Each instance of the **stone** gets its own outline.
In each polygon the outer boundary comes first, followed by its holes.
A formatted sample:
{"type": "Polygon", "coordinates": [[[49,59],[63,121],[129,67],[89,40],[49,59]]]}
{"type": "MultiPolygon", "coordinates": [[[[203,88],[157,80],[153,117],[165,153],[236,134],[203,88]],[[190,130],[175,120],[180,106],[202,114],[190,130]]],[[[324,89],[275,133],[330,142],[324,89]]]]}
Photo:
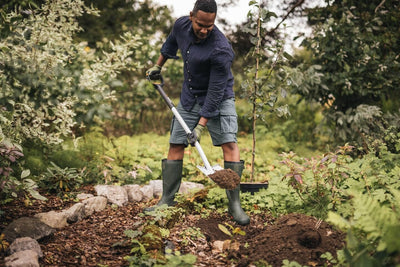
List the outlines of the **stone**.
{"type": "MultiPolygon", "coordinates": [[[[188,182],[184,181],[186,182],[182,182],[179,191],[179,193],[186,194],[196,191],[204,189],[204,185],[199,183],[192,182],[188,182]]],[[[151,180],[149,183],[149,184],[153,189],[153,197],[157,198],[160,197],[161,197],[163,189],[162,180],[151,180]]]]}
{"type": "Polygon", "coordinates": [[[123,206],[128,203],[128,196],[126,191],[123,187],[115,185],[96,185],[95,188],[97,195],[106,197],[110,203],[115,204],[118,206],[123,206]]]}
{"type": "Polygon", "coordinates": [[[150,187],[151,185],[153,189],[153,196],[156,198],[161,197],[163,189],[162,184],[162,180],[151,180],[149,183],[150,187]]]}
{"type": "Polygon", "coordinates": [[[125,185],[124,188],[126,189],[128,196],[129,203],[130,202],[138,202],[142,201],[143,197],[143,192],[139,189],[141,189],[141,186],[136,184],[131,184],[133,185],[125,185]]]}
{"type": "Polygon", "coordinates": [[[229,245],[229,250],[234,251],[239,251],[240,249],[240,242],[239,242],[235,240],[233,240],[229,245]]]}
{"type": "Polygon", "coordinates": [[[67,217],[67,223],[71,224],[82,220],[86,216],[85,209],[85,205],[81,203],[77,203],[65,211],[64,212],[66,213],[67,217]]]}
{"type": "Polygon", "coordinates": [[[222,253],[224,250],[224,242],[225,241],[217,240],[212,243],[212,251],[215,255],[217,253],[222,253]]]}
{"type": "Polygon", "coordinates": [[[89,216],[96,212],[103,210],[106,208],[107,204],[108,201],[106,197],[100,196],[95,196],[97,197],[92,197],[84,200],[84,201],[81,203],[85,205],[85,216],[89,216]]]}
{"type": "Polygon", "coordinates": [[[58,229],[65,228],[68,224],[67,219],[69,215],[68,213],[64,212],[48,211],[50,212],[39,213],[33,216],[37,218],[42,222],[48,225],[53,228],[58,229]]]}
{"type": "Polygon", "coordinates": [[[31,217],[22,217],[10,223],[3,231],[6,240],[11,243],[17,238],[22,237],[30,237],[36,240],[40,240],[42,238],[50,235],[54,233],[56,230],[47,224],[42,222],[39,218],[31,217]]]}
{"type": "Polygon", "coordinates": [[[143,198],[142,201],[147,201],[153,198],[154,193],[153,188],[151,185],[145,185],[141,187],[140,190],[143,194],[143,198]]]}
{"type": "Polygon", "coordinates": [[[204,189],[204,185],[199,183],[189,182],[183,182],[180,187],[179,192],[183,194],[187,194],[204,189]]]}
{"type": "Polygon", "coordinates": [[[38,267],[40,266],[38,260],[38,254],[33,250],[23,250],[25,251],[20,251],[13,254],[5,258],[5,266],[8,267],[38,267]]]}
{"type": "Polygon", "coordinates": [[[39,257],[42,257],[43,255],[41,248],[38,242],[34,239],[30,237],[22,237],[14,240],[14,242],[10,245],[9,250],[9,254],[13,254],[20,251],[31,250],[35,251],[39,257]]]}
{"type": "Polygon", "coordinates": [[[83,200],[84,200],[94,197],[94,195],[92,194],[83,193],[79,193],[76,197],[78,198],[76,199],[83,200]]]}

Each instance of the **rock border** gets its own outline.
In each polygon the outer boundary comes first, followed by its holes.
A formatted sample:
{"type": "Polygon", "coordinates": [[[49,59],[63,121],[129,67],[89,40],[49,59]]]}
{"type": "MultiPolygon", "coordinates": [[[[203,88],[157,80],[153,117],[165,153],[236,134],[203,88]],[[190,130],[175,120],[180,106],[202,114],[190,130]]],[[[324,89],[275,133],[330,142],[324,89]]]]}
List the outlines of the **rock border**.
{"type": "MultiPolygon", "coordinates": [[[[51,211],[37,214],[32,217],[22,217],[10,223],[2,232],[5,236],[5,239],[11,243],[7,251],[9,256],[5,257],[5,267],[11,267],[28,266],[39,267],[39,258],[43,257],[43,253],[37,240],[53,234],[57,229],[61,229],[69,225],[80,221],[106,208],[108,204],[120,206],[124,206],[130,202],[144,202],[161,196],[162,192],[162,180],[151,180],[148,185],[141,186],[136,184],[120,186],[116,185],[95,185],[95,189],[97,196],[90,194],[78,194],[77,197],[80,201],[69,208],[61,211],[51,211]]],[[[193,191],[203,189],[205,185],[192,182],[182,182],[179,192],[183,194],[188,194],[193,191]]]]}

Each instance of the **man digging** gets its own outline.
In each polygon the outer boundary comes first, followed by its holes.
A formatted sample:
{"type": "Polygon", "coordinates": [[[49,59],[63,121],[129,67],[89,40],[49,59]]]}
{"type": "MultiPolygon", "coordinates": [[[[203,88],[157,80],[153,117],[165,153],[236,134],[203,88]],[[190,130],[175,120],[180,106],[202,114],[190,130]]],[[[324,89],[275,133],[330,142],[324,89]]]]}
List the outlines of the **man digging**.
{"type": "MultiPolygon", "coordinates": [[[[181,182],[184,151],[189,144],[194,145],[195,141],[200,141],[201,135],[206,126],[210,134],[214,146],[220,146],[223,152],[225,169],[232,169],[240,178],[244,167],[244,162],[240,160],[240,157],[236,134],[238,129],[233,88],[234,79],[231,70],[231,65],[234,58],[234,54],[231,45],[225,36],[215,25],[217,6],[215,0],[197,0],[189,16],[180,17],[175,23],[171,32],[162,46],[160,55],[155,65],[146,72],[147,78],[160,75],[162,67],[169,58],[178,59],[176,55],[179,48],[184,62],[184,80],[177,110],[193,133],[189,138],[174,116],[171,126],[170,144],[167,159],[162,159],[162,168],[163,190],[162,196],[157,206],[165,204],[170,206],[175,204],[174,198],[180,187],[181,182]]],[[[243,225],[249,224],[250,218],[243,210],[240,203],[240,193],[239,185],[235,188],[226,190],[229,203],[228,210],[238,224],[243,225]]],[[[155,207],[145,208],[145,211],[153,211],[155,207]]]]}

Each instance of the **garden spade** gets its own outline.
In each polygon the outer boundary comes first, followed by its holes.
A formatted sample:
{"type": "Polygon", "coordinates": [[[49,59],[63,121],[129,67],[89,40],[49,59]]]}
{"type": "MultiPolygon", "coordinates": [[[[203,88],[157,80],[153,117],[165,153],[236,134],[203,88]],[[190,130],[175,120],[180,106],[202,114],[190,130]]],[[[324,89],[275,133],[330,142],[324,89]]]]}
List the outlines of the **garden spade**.
{"type": "MultiPolygon", "coordinates": [[[[231,184],[233,180],[236,185],[240,183],[240,178],[233,172],[225,170],[218,164],[211,166],[199,142],[197,140],[194,145],[196,148],[205,166],[197,165],[197,168],[204,174],[210,178],[215,182],[221,187],[227,189],[232,189],[229,187],[233,187],[231,184]],[[226,185],[226,180],[230,180],[230,184],[226,185]],[[219,175],[215,175],[217,171],[219,175]],[[220,179],[221,176],[224,179],[220,179]],[[232,180],[232,175],[234,176],[232,180]]],[[[192,134],[192,132],[187,125],[177,110],[175,106],[163,89],[163,79],[161,75],[153,75],[152,77],[148,77],[149,80],[160,94],[165,102],[173,113],[176,118],[188,136],[192,134]]]]}

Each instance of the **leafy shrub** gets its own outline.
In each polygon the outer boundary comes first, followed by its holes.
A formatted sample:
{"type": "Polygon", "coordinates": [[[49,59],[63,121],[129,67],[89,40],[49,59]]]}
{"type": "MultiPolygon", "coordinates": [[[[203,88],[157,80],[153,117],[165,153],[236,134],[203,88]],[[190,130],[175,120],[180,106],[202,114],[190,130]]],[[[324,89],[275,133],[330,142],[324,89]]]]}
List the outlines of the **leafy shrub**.
{"type": "Polygon", "coordinates": [[[303,200],[306,206],[314,206],[318,216],[323,219],[326,215],[328,210],[336,210],[337,206],[341,204],[344,200],[343,192],[340,191],[345,181],[349,176],[347,167],[347,163],[352,159],[347,154],[354,148],[347,145],[341,147],[334,153],[327,153],[321,157],[313,158],[309,159],[305,158],[301,165],[295,161],[296,156],[293,152],[281,154],[284,158],[282,163],[286,165],[289,169],[288,173],[283,178],[287,180],[289,186],[293,187],[298,194],[299,198],[303,200]]]}
{"type": "MultiPolygon", "coordinates": [[[[0,82],[2,89],[0,95],[0,138],[6,137],[13,142],[21,145],[35,143],[50,147],[62,143],[65,137],[73,135],[73,131],[78,129],[77,124],[89,124],[109,115],[111,101],[114,99],[114,88],[120,84],[116,76],[123,70],[134,70],[139,67],[140,63],[132,59],[133,52],[141,45],[140,38],[129,33],[124,33],[121,39],[110,42],[109,49],[98,54],[84,42],[78,42],[74,41],[74,35],[81,30],[78,24],[78,18],[84,13],[98,15],[97,10],[85,6],[84,1],[57,0],[48,2],[36,9],[23,11],[16,9],[8,14],[4,14],[1,27],[0,52],[1,63],[0,82]]],[[[41,162],[40,157],[32,157],[31,167],[41,162]]],[[[34,172],[40,172],[42,165],[38,164],[39,168],[34,172]]]]}
{"type": "Polygon", "coordinates": [[[54,152],[49,155],[49,160],[53,162],[58,166],[62,168],[66,168],[67,167],[81,169],[85,167],[85,162],[83,161],[79,151],[66,148],[62,149],[54,152]]]}
{"type": "MultiPolygon", "coordinates": [[[[316,8],[310,9],[308,14],[309,20],[313,26],[313,33],[301,44],[312,52],[312,64],[319,66],[320,80],[313,85],[307,81],[308,86],[301,86],[299,92],[307,99],[312,99],[321,103],[326,108],[324,114],[330,122],[331,129],[337,141],[341,143],[346,142],[365,147],[365,135],[378,136],[378,140],[382,138],[380,127],[383,125],[383,119],[390,113],[399,115],[399,81],[398,77],[399,69],[398,53],[399,49],[399,33],[396,29],[399,21],[397,1],[390,1],[383,5],[378,5],[382,2],[378,0],[366,2],[351,0],[347,1],[335,1],[323,8],[316,8]],[[386,49],[381,49],[383,43],[386,49]]],[[[307,63],[303,69],[306,78],[310,67],[307,63]]]]}
{"type": "Polygon", "coordinates": [[[61,194],[72,191],[82,185],[83,181],[83,177],[84,173],[75,168],[62,168],[56,165],[55,163],[51,162],[51,166],[47,168],[46,172],[42,174],[40,182],[42,187],[46,189],[50,192],[55,192],[61,194]]]}
{"type": "Polygon", "coordinates": [[[33,180],[26,178],[30,175],[30,171],[22,168],[20,163],[20,159],[24,156],[22,152],[22,148],[18,145],[14,144],[7,140],[1,140],[0,145],[0,203],[6,203],[17,197],[22,193],[28,199],[32,197],[43,200],[46,199],[36,191],[36,184],[33,180]]]}
{"type": "Polygon", "coordinates": [[[168,149],[164,146],[168,144],[166,136],[159,136],[152,134],[145,134],[131,137],[125,136],[108,138],[104,135],[99,127],[94,128],[76,141],[76,148],[78,156],[85,162],[87,171],[86,182],[101,183],[111,183],[126,184],[130,183],[143,184],[150,180],[161,176],[161,163],[162,156],[168,149]]]}

